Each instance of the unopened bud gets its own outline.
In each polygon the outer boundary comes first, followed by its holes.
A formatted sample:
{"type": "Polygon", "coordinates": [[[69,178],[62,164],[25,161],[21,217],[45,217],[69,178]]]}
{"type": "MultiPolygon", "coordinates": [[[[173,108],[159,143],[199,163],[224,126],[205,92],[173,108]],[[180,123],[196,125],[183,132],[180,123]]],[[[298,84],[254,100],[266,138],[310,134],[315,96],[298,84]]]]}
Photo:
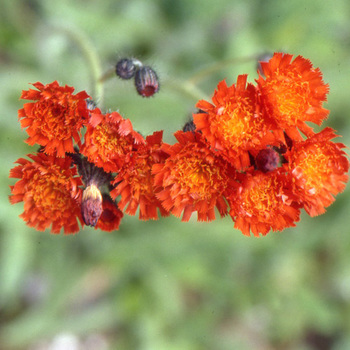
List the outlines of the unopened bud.
{"type": "Polygon", "coordinates": [[[122,79],[130,79],[133,77],[134,77],[136,70],[136,66],[133,59],[123,58],[124,59],[119,60],[116,65],[116,74],[122,79]]]}
{"type": "Polygon", "coordinates": [[[91,111],[93,111],[97,106],[97,104],[91,99],[86,99],[87,109],[91,111]]]}
{"type": "Polygon", "coordinates": [[[193,121],[192,119],[191,121],[189,121],[184,125],[182,130],[185,132],[189,131],[193,131],[192,132],[196,130],[196,126],[193,121]]]}
{"type": "Polygon", "coordinates": [[[83,219],[85,224],[89,226],[95,226],[101,215],[103,210],[102,203],[102,195],[100,191],[96,185],[92,184],[84,188],[82,199],[81,210],[83,219]]]}
{"type": "Polygon", "coordinates": [[[275,169],[279,166],[280,161],[280,157],[278,153],[274,149],[270,148],[266,148],[266,149],[261,150],[258,154],[255,159],[255,164],[258,170],[259,170],[265,173],[271,171],[275,169]]]}
{"type": "Polygon", "coordinates": [[[139,94],[144,97],[149,97],[153,95],[159,91],[159,83],[157,75],[153,69],[151,67],[147,66],[143,66],[136,72],[135,77],[135,83],[136,89],[139,94]]]}

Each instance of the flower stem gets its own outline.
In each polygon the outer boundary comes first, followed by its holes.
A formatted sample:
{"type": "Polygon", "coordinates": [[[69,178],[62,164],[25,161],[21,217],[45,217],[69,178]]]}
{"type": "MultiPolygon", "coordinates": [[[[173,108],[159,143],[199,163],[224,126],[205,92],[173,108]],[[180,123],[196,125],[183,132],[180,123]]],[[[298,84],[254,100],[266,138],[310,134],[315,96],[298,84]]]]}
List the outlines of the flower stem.
{"type": "Polygon", "coordinates": [[[116,76],[114,67],[106,71],[102,74],[99,76],[98,81],[101,84],[105,84],[103,83],[110,79],[116,76]]]}
{"type": "Polygon", "coordinates": [[[221,61],[208,66],[207,68],[201,70],[195,74],[187,80],[187,83],[195,85],[202,80],[214,73],[221,70],[226,67],[235,64],[244,63],[248,62],[252,60],[257,60],[258,55],[254,55],[250,56],[236,58],[233,58],[221,61]]]}
{"type": "Polygon", "coordinates": [[[194,84],[188,80],[185,81],[169,80],[165,82],[165,85],[167,85],[174,90],[178,91],[192,99],[196,100],[197,101],[203,99],[209,99],[208,95],[200,89],[194,84]]]}
{"type": "Polygon", "coordinates": [[[70,27],[70,28],[54,25],[51,27],[56,31],[65,35],[79,48],[83,55],[89,67],[89,71],[91,75],[91,94],[93,98],[99,105],[103,105],[103,97],[104,93],[103,86],[103,82],[99,80],[102,74],[102,70],[100,60],[96,50],[95,49],[93,44],[84,33],[75,28],[70,27]]]}

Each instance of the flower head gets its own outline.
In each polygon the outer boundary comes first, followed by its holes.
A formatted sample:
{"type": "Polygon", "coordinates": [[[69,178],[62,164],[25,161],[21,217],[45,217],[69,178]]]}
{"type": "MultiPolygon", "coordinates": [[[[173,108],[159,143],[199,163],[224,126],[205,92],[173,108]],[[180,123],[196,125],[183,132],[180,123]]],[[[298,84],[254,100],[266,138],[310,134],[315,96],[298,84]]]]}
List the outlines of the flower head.
{"type": "Polygon", "coordinates": [[[273,57],[267,62],[262,62],[261,66],[263,73],[257,81],[262,103],[267,114],[276,121],[277,127],[285,130],[290,137],[300,139],[295,129],[298,128],[308,136],[312,134],[312,129],[304,122],[308,121],[320,125],[328,115],[329,111],[323,108],[322,104],[326,99],[329,89],[328,85],[323,82],[321,71],[317,68],[313,68],[311,62],[299,55],[292,61],[293,56],[289,54],[275,53],[273,57]]]}
{"type": "Polygon", "coordinates": [[[251,84],[247,84],[247,75],[238,75],[237,84],[227,87],[225,80],[219,83],[212,99],[213,104],[203,100],[199,101],[196,106],[203,112],[194,115],[193,117],[197,130],[201,132],[213,149],[217,151],[235,166],[239,170],[249,167],[250,164],[248,151],[253,148],[263,149],[269,144],[274,142],[273,133],[269,132],[269,127],[270,123],[264,115],[260,113],[257,97],[256,88],[251,84]]]}
{"type": "Polygon", "coordinates": [[[90,96],[84,91],[80,92],[74,95],[74,88],[67,86],[59,86],[58,82],[56,81],[46,85],[39,82],[32,85],[39,90],[30,89],[22,92],[21,98],[27,100],[31,100],[36,102],[25,103],[23,108],[18,111],[18,115],[22,128],[26,128],[29,138],[25,141],[30,145],[38,144],[44,147],[44,152],[48,154],[56,154],[60,157],[64,156],[66,152],[73,152],[73,140],[80,145],[80,130],[87,121],[89,116],[89,111],[87,107],[86,100],[90,96]]]}
{"type": "Polygon", "coordinates": [[[343,191],[348,178],[349,162],[344,151],[345,145],[329,141],[337,136],[331,128],[328,127],[319,133],[302,142],[296,142],[293,148],[284,155],[288,161],[285,165],[290,173],[293,177],[293,190],[300,199],[300,201],[309,215],[314,216],[324,213],[326,208],[334,201],[334,196],[343,191]]]}
{"type": "Polygon", "coordinates": [[[130,215],[135,215],[137,208],[140,207],[139,217],[141,220],[158,219],[157,209],[159,209],[162,216],[166,216],[170,214],[163,208],[159,199],[155,196],[154,187],[154,176],[152,173],[152,165],[164,162],[167,156],[161,148],[162,142],[162,131],[154,132],[151,136],[147,136],[145,144],[140,144],[133,153],[129,162],[123,165],[113,183],[116,187],[111,193],[112,198],[116,198],[118,195],[122,195],[118,205],[122,211],[127,205],[126,213],[130,215]]]}
{"type": "Polygon", "coordinates": [[[179,131],[174,134],[179,142],[171,146],[164,144],[162,148],[169,156],[164,163],[154,164],[152,172],[155,174],[155,184],[157,192],[157,196],[162,203],[163,207],[178,217],[183,213],[182,221],[188,221],[194,211],[198,212],[198,221],[209,221],[215,219],[215,214],[214,210],[216,206],[223,217],[227,212],[227,205],[224,199],[223,194],[227,187],[229,182],[229,167],[228,163],[213,154],[207,146],[201,134],[197,132],[187,132],[179,131]]]}
{"type": "Polygon", "coordinates": [[[114,230],[118,230],[120,225],[121,220],[123,216],[123,214],[116,204],[109,196],[110,195],[103,195],[102,208],[102,213],[95,227],[95,229],[100,229],[104,231],[110,232],[114,230]]]}
{"type": "Polygon", "coordinates": [[[9,198],[12,204],[24,201],[24,212],[19,216],[26,222],[28,226],[33,227],[40,231],[43,231],[52,225],[51,232],[57,234],[63,226],[65,234],[77,233],[79,229],[77,218],[82,222],[80,210],[81,190],[78,186],[82,185],[81,178],[76,176],[77,171],[70,158],[59,158],[55,156],[42,153],[34,155],[31,154],[27,156],[33,161],[21,158],[17,160],[18,166],[14,167],[10,172],[10,178],[17,178],[19,179],[14,186],[10,186],[11,190],[11,194],[9,198]]]}
{"type": "Polygon", "coordinates": [[[117,172],[124,163],[130,160],[131,153],[136,144],[145,142],[144,141],[143,137],[133,129],[132,125],[129,119],[124,119],[119,113],[115,112],[103,114],[98,110],[91,114],[90,122],[87,126],[85,137],[85,141],[80,152],[87,157],[90,162],[102,168],[107,172],[117,172]]]}
{"type": "Polygon", "coordinates": [[[243,234],[249,236],[251,231],[255,236],[259,236],[259,234],[266,235],[271,229],[281,231],[288,227],[295,226],[295,222],[299,220],[300,211],[294,195],[288,188],[288,179],[277,169],[271,172],[265,173],[258,171],[247,172],[241,176],[241,182],[234,191],[232,191],[227,197],[231,209],[229,213],[235,223],[234,227],[241,230],[243,234]]]}

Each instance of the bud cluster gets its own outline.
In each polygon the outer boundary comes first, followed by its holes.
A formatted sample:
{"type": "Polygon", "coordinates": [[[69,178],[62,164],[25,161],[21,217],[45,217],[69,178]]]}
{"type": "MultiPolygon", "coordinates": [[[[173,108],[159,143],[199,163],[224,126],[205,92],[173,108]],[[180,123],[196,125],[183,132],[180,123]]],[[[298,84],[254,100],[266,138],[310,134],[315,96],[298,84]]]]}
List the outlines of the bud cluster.
{"type": "Polygon", "coordinates": [[[122,79],[127,80],[134,78],[134,82],[137,93],[143,97],[150,97],[159,91],[159,80],[157,75],[155,71],[149,66],[144,66],[141,61],[135,59],[129,58],[123,58],[117,62],[115,71],[117,76],[122,79]]]}

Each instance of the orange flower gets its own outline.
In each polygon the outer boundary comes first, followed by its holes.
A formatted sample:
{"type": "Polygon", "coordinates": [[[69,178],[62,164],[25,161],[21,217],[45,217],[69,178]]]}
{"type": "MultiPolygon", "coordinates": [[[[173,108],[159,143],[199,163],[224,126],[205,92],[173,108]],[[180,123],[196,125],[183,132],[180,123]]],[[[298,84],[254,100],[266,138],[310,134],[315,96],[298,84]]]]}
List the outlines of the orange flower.
{"type": "Polygon", "coordinates": [[[112,198],[116,198],[118,195],[122,195],[118,205],[122,211],[127,205],[126,213],[130,215],[135,215],[137,209],[140,205],[139,219],[143,220],[154,219],[158,219],[157,208],[159,208],[162,216],[166,216],[170,214],[162,207],[161,203],[155,196],[153,184],[155,176],[151,173],[153,164],[164,162],[166,155],[161,149],[162,141],[162,130],[146,137],[146,143],[139,145],[133,154],[129,162],[124,164],[113,183],[116,187],[111,193],[112,198]]]}
{"type": "Polygon", "coordinates": [[[90,162],[102,168],[107,172],[117,172],[124,163],[130,160],[130,153],[136,144],[143,143],[144,139],[141,135],[134,131],[131,123],[129,119],[125,119],[117,112],[108,113],[104,115],[97,109],[95,113],[91,113],[91,117],[85,135],[85,142],[81,149],[81,153],[85,155],[90,162]]]}
{"type": "Polygon", "coordinates": [[[118,230],[123,215],[122,211],[118,208],[114,201],[112,201],[110,197],[108,195],[104,195],[103,197],[102,208],[103,210],[101,215],[95,227],[95,229],[100,229],[104,231],[110,232],[114,230],[118,230]]]}
{"type": "Polygon", "coordinates": [[[65,234],[71,234],[79,231],[79,227],[77,221],[77,217],[82,224],[80,209],[81,191],[78,186],[82,185],[80,177],[76,177],[77,171],[70,158],[59,158],[55,156],[42,153],[34,155],[29,154],[28,156],[32,161],[21,158],[17,161],[18,165],[10,171],[10,178],[16,178],[20,179],[14,186],[10,186],[12,193],[9,198],[12,204],[24,201],[24,212],[19,216],[26,222],[28,226],[33,227],[42,232],[52,224],[51,232],[56,234],[60,233],[62,226],[65,234]]]}
{"type": "Polygon", "coordinates": [[[164,163],[154,164],[152,171],[155,175],[155,183],[157,196],[165,209],[179,218],[183,211],[182,221],[188,221],[194,211],[197,211],[199,221],[209,221],[215,219],[215,206],[217,207],[221,216],[227,215],[227,205],[224,199],[223,194],[227,187],[229,182],[229,164],[220,158],[216,157],[208,148],[200,133],[196,132],[188,132],[176,131],[175,136],[179,142],[171,146],[164,143],[162,148],[169,156],[164,163]]]}
{"type": "Polygon", "coordinates": [[[80,144],[80,130],[87,120],[89,115],[89,111],[85,100],[90,97],[84,90],[73,96],[74,87],[66,86],[59,86],[58,82],[55,81],[50,84],[44,85],[39,82],[32,85],[40,91],[31,89],[22,92],[21,99],[36,101],[29,103],[25,103],[23,108],[18,111],[18,115],[22,128],[26,128],[29,138],[25,141],[30,145],[38,144],[44,147],[44,152],[48,154],[56,154],[60,157],[64,156],[66,152],[73,152],[73,138],[77,144],[80,144]]]}
{"type": "Polygon", "coordinates": [[[225,80],[219,83],[212,99],[213,104],[203,100],[199,101],[195,106],[204,112],[193,115],[193,117],[197,130],[201,132],[214,150],[218,151],[239,170],[249,167],[250,164],[248,151],[253,148],[263,149],[269,144],[274,144],[274,139],[273,135],[269,130],[269,123],[266,117],[261,114],[257,102],[256,88],[251,84],[247,84],[247,75],[240,75],[237,79],[237,84],[227,87],[225,80]]]}
{"type": "Polygon", "coordinates": [[[299,220],[300,209],[292,192],[288,190],[289,180],[277,169],[271,172],[265,173],[258,171],[253,171],[250,173],[242,174],[241,184],[235,190],[231,190],[231,194],[227,198],[231,209],[229,213],[235,223],[234,227],[241,230],[243,234],[249,236],[251,231],[255,236],[259,236],[259,234],[266,235],[271,229],[281,231],[288,227],[295,226],[295,222],[299,220]]]}
{"type": "Polygon", "coordinates": [[[268,115],[276,121],[278,127],[284,130],[292,139],[301,140],[301,137],[297,130],[298,127],[304,134],[309,136],[313,134],[312,129],[304,122],[308,121],[321,125],[322,121],[328,116],[329,111],[323,108],[322,104],[326,99],[329,89],[328,85],[323,82],[321,70],[313,68],[311,62],[299,55],[292,61],[293,56],[289,54],[275,53],[269,62],[261,62],[261,65],[264,77],[259,73],[258,86],[261,96],[261,101],[268,115]]]}
{"type": "Polygon", "coordinates": [[[325,208],[335,201],[334,196],[343,191],[348,178],[349,163],[345,153],[342,149],[346,147],[341,143],[336,143],[329,141],[337,136],[332,128],[327,127],[319,133],[302,142],[296,142],[293,148],[285,154],[287,160],[286,167],[293,177],[293,189],[303,205],[306,211],[310,216],[315,216],[325,212],[325,208]]]}

